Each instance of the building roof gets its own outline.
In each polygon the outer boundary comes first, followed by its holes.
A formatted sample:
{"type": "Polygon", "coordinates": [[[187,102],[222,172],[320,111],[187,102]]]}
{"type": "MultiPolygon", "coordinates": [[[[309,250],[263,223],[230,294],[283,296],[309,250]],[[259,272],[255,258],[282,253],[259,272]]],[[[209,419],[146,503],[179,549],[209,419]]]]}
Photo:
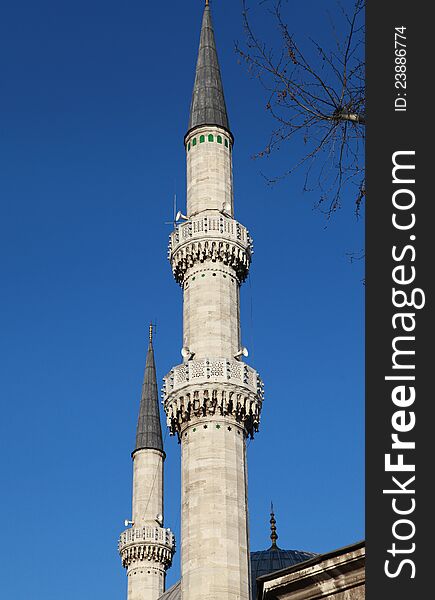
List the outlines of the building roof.
{"type": "Polygon", "coordinates": [[[195,79],[191,102],[188,132],[195,128],[205,125],[214,125],[222,127],[230,133],[229,122],[226,107],[216,47],[210,8],[207,2],[203,16],[195,79]]]}
{"type": "MultiPolygon", "coordinates": [[[[253,552],[251,554],[252,590],[252,599],[257,599],[257,577],[260,578],[258,582],[260,586],[260,598],[264,583],[299,571],[303,569],[308,569],[332,559],[354,553],[356,554],[360,551],[364,552],[365,542],[360,540],[360,542],[322,554],[316,554],[309,552],[293,550],[285,550],[272,546],[269,550],[253,552]]],[[[160,596],[159,600],[181,600],[181,581],[179,581],[160,596]]],[[[350,562],[347,568],[355,568],[350,562]]]]}
{"type": "Polygon", "coordinates": [[[252,598],[256,599],[257,589],[257,578],[282,570],[313,558],[316,554],[309,552],[297,550],[288,550],[282,549],[273,544],[268,550],[251,552],[251,572],[252,594],[252,598]]]}
{"type": "Polygon", "coordinates": [[[325,597],[318,593],[324,583],[328,583],[324,589],[330,590],[324,594],[329,596],[332,582],[335,587],[336,593],[347,587],[350,578],[352,587],[364,585],[365,578],[364,574],[365,568],[365,540],[322,554],[312,555],[310,559],[258,577],[256,595],[253,594],[253,600],[258,600],[264,597],[274,599],[291,597],[306,598],[314,598],[314,589],[316,598],[325,597]]]}
{"type": "Polygon", "coordinates": [[[170,588],[161,595],[158,600],[180,600],[181,598],[181,580],[180,580],[170,588]]]}
{"type": "Polygon", "coordinates": [[[251,570],[252,598],[256,598],[257,592],[257,578],[261,577],[274,572],[297,564],[310,559],[316,556],[314,553],[296,550],[286,550],[279,548],[277,544],[278,536],[273,505],[271,502],[270,523],[271,532],[270,537],[272,543],[269,549],[263,551],[251,552],[251,570]]]}
{"type": "Polygon", "coordinates": [[[145,368],[137,427],[135,451],[141,449],[155,449],[163,452],[163,447],[162,434],[159,410],[159,403],[157,385],[155,364],[152,337],[152,326],[150,326],[150,336],[145,368]]]}

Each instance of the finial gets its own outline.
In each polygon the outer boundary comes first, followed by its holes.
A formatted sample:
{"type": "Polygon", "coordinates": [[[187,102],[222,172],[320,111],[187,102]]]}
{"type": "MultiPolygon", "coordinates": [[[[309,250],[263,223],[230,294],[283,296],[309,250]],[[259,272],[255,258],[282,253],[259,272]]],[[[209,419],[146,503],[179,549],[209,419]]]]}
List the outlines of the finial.
{"type": "Polygon", "coordinates": [[[273,504],[271,501],[270,523],[271,533],[270,537],[272,541],[272,548],[276,548],[277,546],[276,542],[278,538],[278,535],[276,531],[276,523],[273,506],[273,504]]]}
{"type": "Polygon", "coordinates": [[[150,343],[152,343],[153,333],[153,327],[152,323],[150,323],[149,328],[149,339],[150,343]]]}
{"type": "Polygon", "coordinates": [[[205,0],[205,5],[206,7],[209,6],[209,0],[205,0]]]}

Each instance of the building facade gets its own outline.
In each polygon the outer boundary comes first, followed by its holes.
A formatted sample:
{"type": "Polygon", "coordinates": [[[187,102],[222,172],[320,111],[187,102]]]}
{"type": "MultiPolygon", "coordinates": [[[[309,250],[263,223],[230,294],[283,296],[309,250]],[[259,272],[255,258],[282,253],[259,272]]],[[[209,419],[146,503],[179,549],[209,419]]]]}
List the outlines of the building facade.
{"type": "Polygon", "coordinates": [[[257,600],[310,600],[327,598],[331,600],[365,600],[365,543],[362,541],[355,544],[330,552],[316,556],[299,564],[259,577],[257,581],[257,600]]]}

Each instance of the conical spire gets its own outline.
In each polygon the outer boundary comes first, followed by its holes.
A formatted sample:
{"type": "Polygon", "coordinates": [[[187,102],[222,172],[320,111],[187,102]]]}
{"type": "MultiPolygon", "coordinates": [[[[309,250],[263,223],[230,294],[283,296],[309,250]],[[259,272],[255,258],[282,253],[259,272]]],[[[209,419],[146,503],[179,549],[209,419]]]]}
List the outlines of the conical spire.
{"type": "Polygon", "coordinates": [[[146,448],[155,449],[163,451],[162,433],[160,420],[156,374],[152,337],[152,325],[150,325],[149,344],[147,354],[142,391],[136,436],[136,445],[135,450],[146,448]]]}
{"type": "Polygon", "coordinates": [[[222,127],[230,132],[229,123],[224,96],[211,16],[210,6],[207,0],[203,16],[195,79],[192,97],[188,130],[204,125],[216,125],[222,127]]]}

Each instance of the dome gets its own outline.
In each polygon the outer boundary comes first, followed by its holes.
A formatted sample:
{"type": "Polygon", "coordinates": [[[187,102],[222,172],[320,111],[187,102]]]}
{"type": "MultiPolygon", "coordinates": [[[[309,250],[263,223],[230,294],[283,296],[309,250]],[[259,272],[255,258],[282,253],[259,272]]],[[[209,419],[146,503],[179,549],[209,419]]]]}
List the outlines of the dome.
{"type": "Polygon", "coordinates": [[[256,579],[261,576],[280,570],[315,557],[315,553],[297,550],[287,550],[279,548],[276,544],[266,550],[250,552],[251,564],[252,598],[256,599],[256,579]]]}
{"type": "Polygon", "coordinates": [[[252,598],[256,599],[256,581],[258,577],[278,571],[310,559],[316,556],[315,553],[297,550],[285,550],[278,547],[277,543],[278,535],[276,531],[276,522],[272,503],[271,505],[270,522],[272,544],[269,549],[262,551],[250,552],[251,571],[252,593],[252,598]]]}

